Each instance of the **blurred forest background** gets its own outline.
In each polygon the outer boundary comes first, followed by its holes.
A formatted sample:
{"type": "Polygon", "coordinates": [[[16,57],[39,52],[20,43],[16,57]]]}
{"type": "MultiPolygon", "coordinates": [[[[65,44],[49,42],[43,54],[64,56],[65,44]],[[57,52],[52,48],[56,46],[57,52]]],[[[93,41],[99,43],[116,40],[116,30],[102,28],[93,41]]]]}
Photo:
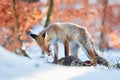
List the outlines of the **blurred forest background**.
{"type": "Polygon", "coordinates": [[[45,22],[49,7],[50,3],[50,1],[53,1],[53,8],[52,13],[50,17],[50,23],[57,22],[72,22],[85,27],[87,28],[94,40],[97,47],[98,46],[101,50],[105,49],[109,49],[113,48],[120,49],[120,0],[0,0],[0,45],[6,48],[11,51],[21,53],[21,54],[24,53],[20,51],[22,46],[23,42],[29,42],[29,43],[28,47],[33,44],[32,40],[29,37],[27,33],[31,31],[31,29],[35,27],[35,25],[40,25],[45,26],[45,22]]]}

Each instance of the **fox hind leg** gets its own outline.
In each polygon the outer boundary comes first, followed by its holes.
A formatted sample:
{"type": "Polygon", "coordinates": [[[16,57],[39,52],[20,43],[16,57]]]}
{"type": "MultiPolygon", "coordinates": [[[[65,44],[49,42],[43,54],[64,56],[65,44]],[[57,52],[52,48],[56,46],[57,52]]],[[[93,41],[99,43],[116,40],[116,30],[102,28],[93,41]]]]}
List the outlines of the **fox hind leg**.
{"type": "Polygon", "coordinates": [[[89,58],[92,59],[94,65],[96,66],[97,65],[97,61],[94,51],[94,47],[92,39],[90,35],[86,30],[84,33],[83,31],[83,36],[81,38],[83,39],[80,39],[80,42],[83,46],[86,51],[87,51],[88,55],[89,58]]]}

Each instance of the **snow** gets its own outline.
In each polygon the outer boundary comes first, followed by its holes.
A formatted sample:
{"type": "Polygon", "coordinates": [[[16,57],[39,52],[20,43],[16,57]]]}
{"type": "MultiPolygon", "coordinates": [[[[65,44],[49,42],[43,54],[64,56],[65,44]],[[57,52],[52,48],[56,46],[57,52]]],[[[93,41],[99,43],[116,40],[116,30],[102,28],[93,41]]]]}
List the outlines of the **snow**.
{"type": "Polygon", "coordinates": [[[39,60],[35,59],[28,59],[30,58],[20,56],[13,53],[0,46],[0,80],[116,80],[120,79],[119,73],[120,75],[120,70],[114,69],[110,69],[103,67],[99,66],[95,67],[91,66],[91,67],[71,67],[56,65],[51,64],[43,62],[39,60]]]}
{"type": "Polygon", "coordinates": [[[83,5],[82,5],[78,3],[77,2],[74,6],[74,9],[79,10],[81,8],[83,8],[83,5]]]}
{"type": "Polygon", "coordinates": [[[88,0],[89,2],[89,4],[95,4],[99,1],[97,0],[88,0]]]}
{"type": "Polygon", "coordinates": [[[109,0],[109,5],[120,4],[120,0],[109,0]]]}

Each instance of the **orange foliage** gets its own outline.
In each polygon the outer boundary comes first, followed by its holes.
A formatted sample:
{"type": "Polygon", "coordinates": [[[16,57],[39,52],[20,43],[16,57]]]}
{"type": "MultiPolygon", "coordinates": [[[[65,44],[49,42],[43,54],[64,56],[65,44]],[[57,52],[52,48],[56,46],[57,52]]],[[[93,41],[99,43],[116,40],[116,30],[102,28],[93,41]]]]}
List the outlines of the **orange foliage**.
{"type": "Polygon", "coordinates": [[[119,37],[117,32],[115,31],[114,31],[110,33],[110,46],[114,46],[115,47],[120,48],[120,38],[117,37],[119,37]]]}
{"type": "Polygon", "coordinates": [[[113,43],[109,45],[111,47],[120,48],[120,40],[119,36],[116,34],[113,35],[116,36],[115,41],[111,40],[112,36],[111,35],[111,31],[112,31],[116,30],[115,31],[120,34],[119,32],[120,30],[119,25],[120,27],[120,5],[112,4],[114,5],[109,4],[109,0],[108,1],[108,3],[106,11],[105,22],[104,22],[105,24],[103,28],[102,22],[104,13],[103,11],[104,7],[104,0],[95,0],[97,1],[92,3],[92,0],[54,0],[54,9],[51,17],[51,21],[54,22],[58,21],[65,22],[63,21],[72,22],[86,27],[94,39],[97,44],[99,44],[98,42],[100,38],[100,34],[102,29],[106,37],[110,37],[111,38],[104,41],[106,41],[105,44],[110,43],[108,42],[112,43],[111,42],[113,43]],[[116,43],[118,43],[117,47],[116,44],[116,43]],[[100,28],[102,27],[103,29],[100,28]]]}
{"type": "Polygon", "coordinates": [[[23,40],[28,40],[28,36],[26,34],[27,31],[28,33],[33,26],[34,25],[40,22],[41,20],[44,16],[40,9],[41,6],[44,6],[39,2],[30,3],[28,2],[23,2],[23,0],[16,0],[16,10],[18,18],[18,21],[19,27],[16,26],[16,18],[14,14],[15,12],[13,8],[13,0],[0,0],[0,24],[1,22],[0,27],[0,45],[1,45],[12,51],[15,51],[15,49],[21,47],[21,42],[20,44],[19,37],[20,39],[20,40],[25,41],[23,40]]]}
{"type": "MultiPolygon", "coordinates": [[[[98,42],[100,38],[101,29],[109,39],[105,42],[108,42],[110,47],[120,48],[120,35],[117,34],[120,34],[120,5],[113,4],[109,4],[109,0],[108,1],[108,3],[106,11],[105,21],[105,25],[102,25],[102,21],[104,12],[103,13],[104,6],[103,4],[104,0],[93,0],[97,2],[91,2],[92,0],[53,0],[54,2],[54,6],[51,18],[51,23],[54,22],[60,21],[62,22],[66,21],[68,22],[72,22],[86,27],[94,39],[97,44],[99,44],[98,42]],[[100,28],[102,27],[103,29],[100,28]]],[[[15,29],[16,25],[16,19],[14,15],[13,4],[12,0],[0,0],[0,45],[4,46],[10,50],[13,51],[17,48],[21,46],[19,42],[18,41],[18,37],[20,34],[20,39],[24,41],[24,40],[28,40],[28,35],[27,37],[26,32],[29,32],[32,27],[36,24],[40,22],[46,15],[46,12],[42,12],[41,7],[49,6],[49,4],[43,4],[40,2],[28,3],[30,2],[23,2],[23,0],[16,0],[16,7],[18,19],[19,27],[17,30],[15,29]]],[[[48,1],[50,0],[46,0],[48,1]]]]}

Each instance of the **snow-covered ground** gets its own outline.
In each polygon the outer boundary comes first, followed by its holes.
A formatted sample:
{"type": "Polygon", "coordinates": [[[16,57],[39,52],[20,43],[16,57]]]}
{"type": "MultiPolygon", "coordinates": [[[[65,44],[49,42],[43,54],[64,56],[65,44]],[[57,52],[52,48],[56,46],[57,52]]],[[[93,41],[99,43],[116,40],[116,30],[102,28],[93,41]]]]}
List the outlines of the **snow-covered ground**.
{"type": "MultiPolygon", "coordinates": [[[[30,43],[24,43],[23,48],[24,49],[25,49],[28,54],[32,59],[31,59],[24,57],[20,56],[10,52],[4,48],[0,46],[0,80],[119,80],[120,78],[120,70],[116,69],[109,69],[103,66],[98,65],[97,67],[92,67],[94,66],[88,67],[75,67],[71,66],[71,67],[56,65],[48,63],[45,62],[50,62],[53,60],[51,56],[47,56],[46,54],[44,57],[41,53],[41,50],[36,43],[28,48],[26,45],[30,43]],[[45,58],[42,58],[43,57],[45,58]]],[[[109,51],[103,52],[102,54],[109,62],[113,63],[116,61],[120,61],[120,51],[118,50],[111,50],[109,51]]],[[[79,53],[80,53],[78,57],[79,57],[79,59],[83,61],[88,60],[88,59],[84,52],[80,48],[79,53]]],[[[38,34],[43,28],[38,25],[36,25],[31,32],[35,34],[38,34]]],[[[59,49],[59,53],[64,53],[64,48],[62,44],[59,44],[60,48],[59,49]]],[[[59,54],[59,58],[64,57],[64,54],[59,54]]],[[[52,45],[51,48],[53,48],[52,45]]]]}
{"type": "Polygon", "coordinates": [[[56,65],[45,63],[44,60],[30,59],[25,57],[19,56],[8,51],[2,47],[0,45],[0,80],[119,80],[120,78],[120,70],[114,69],[108,69],[104,67],[100,66],[94,67],[93,66],[89,67],[71,67],[56,65]]]}

